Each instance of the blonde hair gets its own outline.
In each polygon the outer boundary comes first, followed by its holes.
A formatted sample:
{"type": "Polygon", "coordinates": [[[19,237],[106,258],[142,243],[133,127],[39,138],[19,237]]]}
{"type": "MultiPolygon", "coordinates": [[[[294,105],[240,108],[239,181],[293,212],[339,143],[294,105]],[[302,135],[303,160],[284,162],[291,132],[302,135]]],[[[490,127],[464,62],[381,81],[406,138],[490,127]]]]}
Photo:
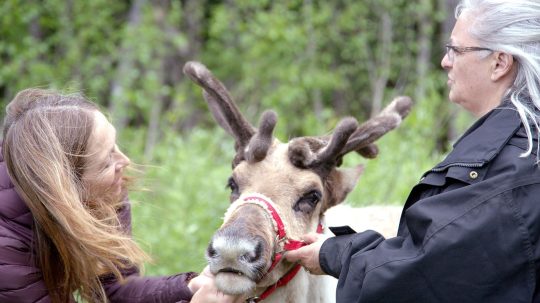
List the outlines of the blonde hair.
{"type": "Polygon", "coordinates": [[[43,273],[43,277],[53,302],[68,302],[75,291],[85,300],[91,302],[106,302],[106,296],[99,278],[104,274],[113,274],[118,280],[123,281],[120,270],[135,267],[141,267],[148,257],[122,228],[117,213],[123,198],[106,196],[90,201],[83,201],[88,191],[81,180],[88,158],[86,151],[88,141],[94,128],[95,111],[99,111],[98,107],[79,94],[64,95],[52,90],[34,89],[27,89],[20,92],[7,106],[4,127],[3,155],[11,178],[17,191],[29,207],[34,219],[35,247],[37,255],[37,263],[43,273]]]}

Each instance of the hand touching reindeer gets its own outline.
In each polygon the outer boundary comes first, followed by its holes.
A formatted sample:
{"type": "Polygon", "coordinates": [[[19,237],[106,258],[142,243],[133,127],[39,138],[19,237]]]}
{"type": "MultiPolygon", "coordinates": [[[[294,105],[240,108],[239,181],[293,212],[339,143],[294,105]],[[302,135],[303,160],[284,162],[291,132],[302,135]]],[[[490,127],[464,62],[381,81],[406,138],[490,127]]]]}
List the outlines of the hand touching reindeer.
{"type": "Polygon", "coordinates": [[[215,279],[214,275],[210,272],[209,267],[205,267],[205,269],[196,277],[191,280],[188,286],[194,294],[190,302],[193,303],[245,303],[246,297],[241,295],[237,296],[227,295],[221,292],[216,286],[214,280],[215,279]]]}
{"type": "Polygon", "coordinates": [[[307,245],[296,250],[290,251],[284,256],[289,262],[294,263],[298,262],[310,273],[316,275],[321,275],[325,274],[320,266],[319,259],[319,252],[323,242],[328,238],[322,234],[312,233],[308,233],[301,238],[307,245]]]}

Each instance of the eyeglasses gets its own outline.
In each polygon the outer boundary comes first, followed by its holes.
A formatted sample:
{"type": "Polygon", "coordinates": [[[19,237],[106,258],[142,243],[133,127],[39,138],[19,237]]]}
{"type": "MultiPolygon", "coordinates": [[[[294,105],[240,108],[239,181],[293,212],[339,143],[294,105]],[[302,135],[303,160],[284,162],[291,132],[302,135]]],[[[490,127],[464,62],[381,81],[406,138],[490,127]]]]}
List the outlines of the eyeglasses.
{"type": "Polygon", "coordinates": [[[445,44],[446,50],[446,54],[450,62],[453,62],[456,54],[460,55],[464,53],[478,51],[488,51],[493,52],[493,50],[488,48],[478,47],[463,47],[451,45],[447,44],[446,46],[445,44]]]}

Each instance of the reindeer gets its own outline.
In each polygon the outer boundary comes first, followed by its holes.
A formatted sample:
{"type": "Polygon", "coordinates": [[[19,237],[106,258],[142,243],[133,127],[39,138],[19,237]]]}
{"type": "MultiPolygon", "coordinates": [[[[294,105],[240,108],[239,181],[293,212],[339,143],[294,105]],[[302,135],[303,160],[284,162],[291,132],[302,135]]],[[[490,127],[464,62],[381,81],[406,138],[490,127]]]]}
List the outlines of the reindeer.
{"type": "Polygon", "coordinates": [[[325,277],[311,275],[297,264],[292,264],[283,259],[283,255],[286,251],[299,248],[304,244],[297,240],[301,235],[314,231],[322,232],[323,215],[329,208],[342,202],[354,187],[363,169],[362,165],[347,169],[340,169],[343,157],[350,152],[355,151],[368,158],[376,157],[378,150],[374,141],[399,125],[410,110],[412,103],[408,97],[397,97],[377,116],[360,125],[352,116],[340,121],[331,135],[295,138],[284,144],[271,135],[278,119],[274,111],[264,111],[257,128],[253,127],[241,114],[224,85],[203,65],[197,62],[188,62],[184,67],[184,73],[203,89],[203,94],[214,117],[220,126],[234,138],[236,154],[232,162],[233,172],[228,181],[231,203],[224,217],[224,223],[214,235],[209,243],[206,254],[210,270],[215,276],[216,286],[225,293],[236,295],[243,294],[249,297],[248,302],[318,303],[335,301],[334,289],[325,288],[325,277]]]}

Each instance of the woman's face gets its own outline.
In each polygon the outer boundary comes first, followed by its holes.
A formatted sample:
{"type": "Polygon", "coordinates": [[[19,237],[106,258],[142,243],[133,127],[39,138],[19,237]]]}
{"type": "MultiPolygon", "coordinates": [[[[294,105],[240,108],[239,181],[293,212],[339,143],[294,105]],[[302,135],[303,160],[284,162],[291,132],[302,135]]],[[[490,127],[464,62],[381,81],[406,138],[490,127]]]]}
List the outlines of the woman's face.
{"type": "Polygon", "coordinates": [[[82,180],[84,185],[88,191],[88,199],[92,199],[101,195],[112,195],[118,197],[122,194],[123,188],[123,170],[130,162],[128,158],[121,152],[116,144],[116,130],[102,113],[94,111],[94,128],[89,138],[87,149],[87,155],[86,166],[83,171],[82,180]]]}
{"type": "MultiPolygon", "coordinates": [[[[493,97],[493,84],[490,80],[490,61],[489,51],[472,51],[474,52],[452,53],[450,57],[447,53],[441,61],[441,66],[448,72],[449,100],[461,106],[473,114],[478,117],[483,115],[493,108],[497,106],[500,100],[493,97]]],[[[468,30],[472,24],[473,18],[463,15],[458,18],[450,38],[449,44],[453,46],[462,47],[479,47],[478,42],[470,36],[468,30]]]]}

